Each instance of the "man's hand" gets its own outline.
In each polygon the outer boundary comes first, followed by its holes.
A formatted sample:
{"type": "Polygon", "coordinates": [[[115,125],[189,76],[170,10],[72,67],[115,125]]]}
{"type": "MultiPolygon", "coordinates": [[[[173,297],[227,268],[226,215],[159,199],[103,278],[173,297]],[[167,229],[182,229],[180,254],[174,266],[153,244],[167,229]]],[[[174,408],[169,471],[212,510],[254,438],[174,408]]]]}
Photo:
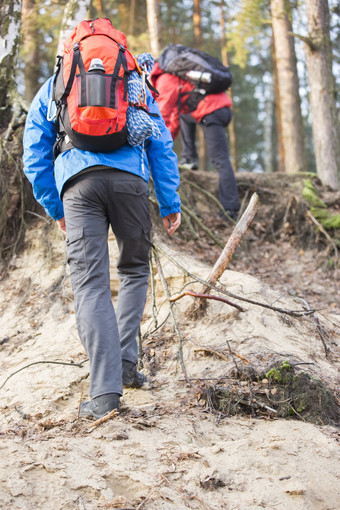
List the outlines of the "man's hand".
{"type": "Polygon", "coordinates": [[[163,218],[162,217],[164,227],[167,232],[171,235],[177,230],[181,223],[181,214],[182,213],[178,212],[176,213],[172,213],[167,216],[163,218]]]}
{"type": "Polygon", "coordinates": [[[61,231],[65,234],[66,234],[66,228],[65,219],[64,217],[58,220],[56,220],[58,226],[61,231]]]}

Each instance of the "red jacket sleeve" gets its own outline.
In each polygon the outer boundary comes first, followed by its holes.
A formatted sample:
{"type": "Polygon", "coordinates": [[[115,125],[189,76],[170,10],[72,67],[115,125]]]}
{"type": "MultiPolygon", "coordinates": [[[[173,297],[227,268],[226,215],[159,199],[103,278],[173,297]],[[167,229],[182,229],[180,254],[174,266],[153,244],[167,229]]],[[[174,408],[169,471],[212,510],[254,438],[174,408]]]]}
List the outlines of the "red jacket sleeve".
{"type": "Polygon", "coordinates": [[[164,119],[166,125],[170,131],[173,139],[177,137],[180,127],[178,106],[179,108],[179,78],[173,75],[166,73],[158,77],[156,84],[156,87],[159,93],[159,97],[157,99],[157,103],[164,119]]]}

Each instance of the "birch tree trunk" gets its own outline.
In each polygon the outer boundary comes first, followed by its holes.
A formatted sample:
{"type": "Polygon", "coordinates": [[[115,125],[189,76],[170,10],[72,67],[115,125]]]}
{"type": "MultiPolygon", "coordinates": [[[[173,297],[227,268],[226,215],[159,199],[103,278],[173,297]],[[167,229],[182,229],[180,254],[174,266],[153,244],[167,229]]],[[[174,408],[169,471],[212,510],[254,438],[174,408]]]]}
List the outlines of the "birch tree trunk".
{"type": "Polygon", "coordinates": [[[291,174],[306,171],[306,160],[304,142],[304,134],[299,93],[299,86],[297,72],[297,65],[294,44],[294,39],[291,34],[292,30],[291,22],[289,18],[289,4],[288,0],[271,0],[271,7],[273,34],[275,45],[275,54],[277,69],[279,97],[281,117],[282,139],[284,151],[284,162],[285,172],[291,174]]]}
{"type": "Polygon", "coordinates": [[[63,51],[63,44],[74,28],[76,24],[82,21],[87,18],[88,11],[91,4],[91,0],[69,0],[65,7],[64,12],[63,18],[60,30],[58,46],[57,51],[57,55],[62,55],[63,51]]]}
{"type": "Polygon", "coordinates": [[[147,18],[150,40],[151,52],[153,56],[157,59],[160,53],[159,32],[158,9],[158,0],[147,0],[147,18]]]}
{"type": "Polygon", "coordinates": [[[21,21],[21,1],[15,0],[0,0],[0,10],[1,20],[6,20],[0,26],[0,170],[0,274],[4,268],[6,264],[17,251],[24,239],[25,225],[24,218],[26,210],[32,210],[33,202],[32,188],[21,172],[23,123],[22,119],[24,101],[19,95],[16,89],[15,76],[21,21]]]}
{"type": "Polygon", "coordinates": [[[21,1],[17,0],[8,1],[6,0],[0,0],[0,13],[2,21],[0,25],[0,108],[1,114],[0,119],[0,130],[8,125],[11,114],[11,105],[10,92],[15,87],[14,76],[14,70],[17,57],[21,19],[21,1]]]}
{"type": "Polygon", "coordinates": [[[330,38],[330,31],[329,8],[327,0],[306,0],[307,22],[309,45],[306,41],[305,49],[308,77],[310,89],[310,101],[312,117],[313,136],[317,173],[323,183],[334,189],[338,189],[339,183],[340,160],[338,123],[335,100],[335,82],[332,70],[332,52],[330,38]]]}

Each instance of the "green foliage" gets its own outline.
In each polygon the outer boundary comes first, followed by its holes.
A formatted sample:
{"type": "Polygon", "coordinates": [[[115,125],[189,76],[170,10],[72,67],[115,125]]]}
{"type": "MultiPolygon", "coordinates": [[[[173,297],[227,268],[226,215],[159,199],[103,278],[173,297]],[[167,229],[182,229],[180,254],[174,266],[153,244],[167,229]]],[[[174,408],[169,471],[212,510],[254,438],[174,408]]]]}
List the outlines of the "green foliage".
{"type": "MultiPolygon", "coordinates": [[[[270,23],[268,16],[269,0],[241,0],[239,10],[236,14],[232,23],[228,37],[227,49],[234,52],[234,63],[242,68],[245,68],[250,55],[260,47],[260,43],[263,39],[265,32],[264,28],[266,24],[270,23]]],[[[268,44],[269,46],[269,37],[268,44]]]]}
{"type": "Polygon", "coordinates": [[[286,360],[282,362],[282,364],[277,368],[273,368],[266,373],[266,378],[270,381],[280,384],[286,385],[287,384],[291,381],[292,377],[292,367],[290,363],[286,360]]]}
{"type": "MultiPolygon", "coordinates": [[[[224,0],[225,28],[230,66],[233,74],[234,118],[237,148],[238,169],[250,171],[264,167],[264,103],[272,72],[270,9],[270,0],[242,0],[232,2],[224,0]]],[[[116,28],[125,32],[129,47],[134,55],[150,50],[146,5],[145,0],[96,0],[91,3],[90,17],[108,17],[116,28]]],[[[60,29],[64,8],[68,0],[35,0],[36,12],[33,22],[36,27],[36,36],[39,49],[40,84],[53,73],[60,29]]],[[[193,0],[159,0],[160,47],[164,48],[168,43],[179,43],[195,47],[193,24],[193,0]]],[[[221,30],[220,26],[221,0],[201,0],[202,49],[221,59],[221,30]]],[[[335,33],[339,22],[336,16],[336,0],[330,0],[331,11],[333,5],[333,38],[335,62],[339,62],[339,52],[335,47],[340,37],[335,33]]],[[[306,121],[308,148],[308,168],[315,170],[309,115],[306,121]]],[[[18,81],[21,85],[25,61],[29,61],[29,50],[21,45],[19,68],[20,75],[18,81]]],[[[274,121],[272,145],[276,148],[276,129],[274,121]]],[[[288,9],[292,7],[293,2],[287,0],[288,9]]],[[[1,27],[2,32],[6,27],[6,18],[1,27]]]]}

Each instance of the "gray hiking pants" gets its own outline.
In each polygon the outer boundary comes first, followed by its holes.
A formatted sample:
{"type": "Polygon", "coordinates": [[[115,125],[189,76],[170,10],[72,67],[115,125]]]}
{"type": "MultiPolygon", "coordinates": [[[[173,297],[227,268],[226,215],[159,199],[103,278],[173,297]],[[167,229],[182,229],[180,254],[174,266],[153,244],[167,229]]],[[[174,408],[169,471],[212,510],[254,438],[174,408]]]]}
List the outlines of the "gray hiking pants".
{"type": "Polygon", "coordinates": [[[145,305],[149,273],[149,257],[151,224],[148,197],[149,193],[148,184],[140,177],[130,173],[110,168],[105,168],[83,173],[66,183],[63,193],[63,201],[67,233],[66,238],[68,259],[74,296],[75,312],[79,336],[89,358],[90,366],[90,394],[91,398],[110,393],[123,394],[122,377],[122,359],[136,363],[138,350],[136,338],[145,305]],[[116,314],[111,299],[108,242],[108,229],[111,224],[119,249],[117,265],[120,283],[116,314]]]}

